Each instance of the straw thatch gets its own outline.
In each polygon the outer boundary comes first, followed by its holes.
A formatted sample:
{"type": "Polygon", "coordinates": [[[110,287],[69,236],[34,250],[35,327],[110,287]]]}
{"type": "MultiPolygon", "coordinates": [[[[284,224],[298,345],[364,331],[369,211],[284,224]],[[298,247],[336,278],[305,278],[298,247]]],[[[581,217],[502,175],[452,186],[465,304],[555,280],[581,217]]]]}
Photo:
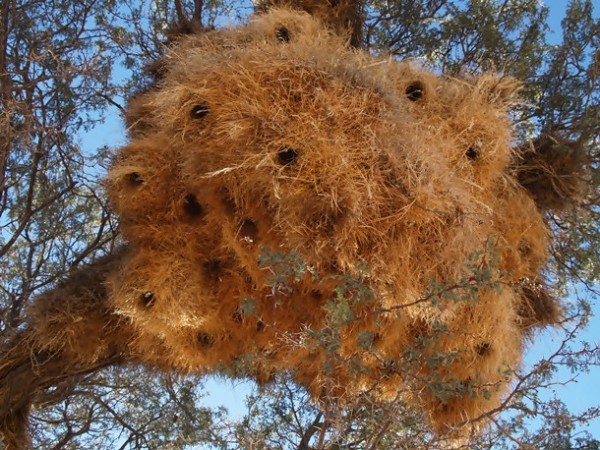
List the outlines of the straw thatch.
{"type": "Polygon", "coordinates": [[[479,418],[497,406],[510,383],[510,372],[518,367],[524,342],[534,327],[553,323],[561,316],[558,304],[545,288],[540,273],[546,262],[549,237],[541,214],[527,191],[516,181],[511,168],[511,124],[507,115],[517,83],[487,74],[457,79],[439,76],[411,64],[382,59],[348,48],[345,41],[306,13],[274,8],[242,27],[183,37],[162,61],[162,77],[151,90],[135,98],[126,115],[132,142],[118,152],[107,180],[107,190],[129,247],[109,264],[90,269],[106,291],[59,291],[37,301],[31,311],[33,328],[27,342],[38,351],[56,352],[74,364],[92,364],[113,355],[163,368],[192,373],[221,372],[250,375],[262,382],[287,369],[319,400],[345,402],[366,389],[385,399],[400,396],[424,409],[433,425],[444,432],[479,418]],[[61,294],[70,301],[58,303],[61,294]]]}
{"type": "MultiPolygon", "coordinates": [[[[348,40],[350,45],[354,47],[360,47],[362,38],[363,10],[363,0],[255,0],[256,8],[257,13],[265,12],[273,8],[286,8],[304,11],[320,21],[339,36],[343,36],[348,40]]],[[[285,40],[287,35],[285,28],[280,28],[278,32],[279,37],[285,40]]]]}
{"type": "Polygon", "coordinates": [[[586,193],[587,183],[587,171],[588,163],[582,142],[572,141],[553,134],[542,134],[540,137],[531,142],[529,146],[522,148],[519,157],[516,167],[518,181],[529,191],[539,208],[543,210],[551,210],[555,212],[575,207],[582,201],[586,193]]]}

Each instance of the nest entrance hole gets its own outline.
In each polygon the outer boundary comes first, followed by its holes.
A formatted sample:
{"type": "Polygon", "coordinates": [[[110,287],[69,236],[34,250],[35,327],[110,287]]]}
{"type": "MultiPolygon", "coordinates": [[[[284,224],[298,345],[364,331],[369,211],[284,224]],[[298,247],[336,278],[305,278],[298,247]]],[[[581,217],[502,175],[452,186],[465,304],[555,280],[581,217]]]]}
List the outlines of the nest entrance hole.
{"type": "Polygon", "coordinates": [[[409,100],[414,102],[420,100],[424,95],[425,89],[424,84],[420,81],[414,81],[406,88],[405,93],[406,96],[409,100]]]}
{"type": "Polygon", "coordinates": [[[199,345],[203,348],[208,348],[213,346],[215,342],[215,337],[207,333],[203,332],[199,332],[196,338],[199,345]]]}
{"type": "Polygon", "coordinates": [[[278,161],[281,165],[286,166],[293,164],[296,160],[299,155],[298,151],[292,148],[287,147],[279,150],[277,156],[278,161]]]}
{"type": "Polygon", "coordinates": [[[480,153],[478,148],[474,146],[470,146],[465,153],[468,159],[472,160],[476,160],[479,156],[479,152],[480,153]]]}
{"type": "Polygon", "coordinates": [[[128,181],[129,185],[133,187],[137,187],[143,184],[145,180],[144,179],[140,173],[136,172],[132,172],[126,176],[128,181]]]}
{"type": "Polygon", "coordinates": [[[222,266],[223,266],[221,261],[216,259],[212,259],[204,262],[202,267],[205,278],[209,281],[213,283],[218,282],[220,279],[222,271],[222,266]]]}
{"type": "Polygon", "coordinates": [[[290,42],[291,37],[288,28],[284,26],[282,26],[276,29],[276,36],[277,40],[281,42],[286,43],[290,42]]]}
{"type": "Polygon", "coordinates": [[[203,213],[203,209],[201,205],[198,201],[196,196],[190,193],[185,196],[183,203],[183,207],[186,214],[191,218],[195,218],[200,217],[203,213]]]}
{"type": "Polygon", "coordinates": [[[242,223],[240,227],[239,232],[240,239],[252,243],[257,240],[259,233],[258,227],[255,221],[250,218],[246,218],[242,223]]]}
{"type": "Polygon", "coordinates": [[[200,120],[204,118],[208,114],[210,110],[209,109],[205,104],[200,103],[193,106],[190,112],[190,117],[194,120],[200,120]]]}
{"type": "Polygon", "coordinates": [[[491,344],[487,342],[481,342],[483,343],[479,343],[476,347],[476,351],[479,356],[484,356],[488,354],[491,350],[491,344]]]}
{"type": "Polygon", "coordinates": [[[147,291],[141,295],[140,300],[143,306],[148,309],[152,307],[155,303],[156,301],[156,297],[154,293],[150,291],[147,291]]]}

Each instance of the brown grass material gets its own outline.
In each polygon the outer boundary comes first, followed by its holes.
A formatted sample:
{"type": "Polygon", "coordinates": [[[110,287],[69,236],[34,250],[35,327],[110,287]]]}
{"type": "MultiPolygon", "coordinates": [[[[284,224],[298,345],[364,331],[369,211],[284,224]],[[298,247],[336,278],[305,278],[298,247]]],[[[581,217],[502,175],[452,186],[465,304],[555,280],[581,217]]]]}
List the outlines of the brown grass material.
{"type": "Polygon", "coordinates": [[[441,429],[479,419],[498,405],[505,391],[505,385],[519,365],[523,342],[519,323],[515,321],[516,309],[519,299],[511,289],[504,289],[499,292],[483,291],[473,298],[465,298],[450,315],[448,309],[442,310],[433,322],[433,326],[444,326],[443,330],[438,337],[433,332],[431,340],[425,338],[421,344],[420,357],[423,361],[422,369],[417,372],[417,386],[422,383],[422,389],[417,389],[419,401],[426,404],[433,424],[441,429]],[[430,363],[437,360],[438,364],[430,363]]]}
{"type": "MultiPolygon", "coordinates": [[[[258,13],[265,12],[274,7],[281,8],[287,8],[304,11],[321,21],[338,35],[348,37],[350,45],[357,48],[361,46],[362,42],[363,6],[363,2],[359,0],[262,0],[257,3],[256,10],[258,13]]],[[[284,26],[278,29],[278,37],[283,41],[287,40],[288,34],[284,26]]]]}
{"type": "Polygon", "coordinates": [[[587,186],[586,180],[588,163],[583,146],[580,142],[569,141],[556,135],[543,134],[528,147],[523,149],[516,165],[517,177],[520,183],[529,191],[539,208],[546,210],[559,211],[575,207],[579,204],[586,194],[587,186]]]}
{"type": "Polygon", "coordinates": [[[540,273],[546,263],[549,236],[542,216],[528,192],[519,185],[511,168],[511,125],[508,115],[517,83],[488,74],[458,78],[442,77],[411,64],[383,59],[348,48],[345,41],[306,13],[272,8],[245,26],[183,37],[163,60],[163,79],[131,104],[128,119],[132,141],[117,153],[106,183],[109,198],[120,219],[127,250],[95,272],[91,280],[71,278],[67,284],[37,301],[30,313],[35,327],[30,342],[35,351],[55,352],[74,364],[90,365],[115,352],[162,369],[194,373],[216,372],[254,377],[263,383],[282,370],[291,371],[318,401],[346,403],[368,390],[383,400],[400,397],[424,409],[433,426],[445,433],[458,427],[477,428],[481,418],[500,404],[532,328],[556,322],[559,302],[521,283],[525,278],[542,287],[540,273]]]}
{"type": "Polygon", "coordinates": [[[541,280],[534,280],[524,277],[516,282],[515,286],[521,294],[521,300],[518,311],[521,326],[529,330],[535,327],[541,327],[558,323],[563,317],[559,301],[556,296],[552,294],[547,286],[541,280]]]}
{"type": "Polygon", "coordinates": [[[137,245],[110,282],[113,307],[134,324],[140,337],[132,344],[138,354],[145,355],[145,342],[159,342],[166,350],[165,363],[184,371],[203,372],[226,366],[234,372],[247,354],[267,373],[290,369],[318,397],[349,397],[369,385],[386,383],[381,360],[402,359],[405,348],[414,345],[413,324],[423,322],[432,338],[439,322],[448,328],[438,352],[463,352],[474,361],[459,373],[456,365],[424,372],[418,367],[399,371],[383,392],[409,390],[412,378],[438,378],[437,383],[471,383],[471,391],[461,390],[452,401],[421,397],[414,400],[427,405],[433,423],[440,428],[466,422],[499,402],[508,380],[497,373],[517,367],[526,326],[518,312],[530,300],[509,282],[538,275],[545,262],[548,234],[539,212],[510,176],[511,136],[507,115],[517,83],[487,75],[457,79],[438,76],[410,64],[381,60],[347,49],[342,39],[330,33],[309,15],[276,9],[241,28],[208,33],[182,40],[164,60],[164,78],[154,90],[136,99],[135,108],[144,111],[144,134],[123,150],[109,176],[109,193],[122,219],[124,235],[137,245]],[[331,319],[326,306],[346,274],[359,276],[375,297],[370,303],[352,306],[352,322],[341,322],[339,364],[318,345],[331,319]],[[473,300],[463,284],[467,263],[476,255],[476,263],[493,271],[492,282],[504,284],[502,295],[483,292],[473,300]],[[276,262],[259,263],[267,252],[298,256],[282,268],[299,265],[304,273],[286,276],[281,285],[271,279],[282,269],[276,262]],[[465,299],[431,303],[427,293],[431,283],[454,285],[465,299]],[[154,177],[150,185],[131,191],[126,183],[132,172],[154,177]],[[366,332],[379,336],[373,344],[377,355],[359,348],[357,336],[366,332]],[[249,317],[240,317],[239,308],[250,300],[255,309],[249,317]],[[359,377],[347,369],[350,359],[365,368],[359,377]],[[403,314],[390,314],[376,324],[369,318],[397,310],[403,314]],[[179,199],[193,196],[192,207],[179,199]],[[365,274],[357,269],[364,261],[368,268],[365,274]],[[148,201],[139,202],[137,195],[148,195],[148,201]],[[286,40],[279,35],[285,25],[286,40]],[[494,393],[482,394],[491,385],[494,393]]]}
{"type": "Polygon", "coordinates": [[[106,355],[124,351],[131,336],[127,331],[127,324],[111,310],[107,302],[107,293],[105,284],[108,274],[128,250],[122,249],[114,254],[101,259],[89,267],[76,271],[54,289],[39,297],[35,304],[27,312],[29,329],[27,333],[30,349],[37,351],[60,354],[71,362],[84,364],[93,363],[106,355]]]}

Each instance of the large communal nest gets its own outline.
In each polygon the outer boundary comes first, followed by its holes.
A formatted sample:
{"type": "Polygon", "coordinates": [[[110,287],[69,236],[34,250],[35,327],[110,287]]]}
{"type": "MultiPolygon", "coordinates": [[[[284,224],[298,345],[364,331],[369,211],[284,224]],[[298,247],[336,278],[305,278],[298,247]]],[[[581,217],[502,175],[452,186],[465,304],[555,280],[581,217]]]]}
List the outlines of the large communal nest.
{"type": "Polygon", "coordinates": [[[104,285],[102,293],[64,288],[39,299],[31,309],[27,348],[62,355],[64,364],[75,367],[97,364],[111,355],[169,370],[197,373],[220,371],[248,375],[264,383],[280,371],[289,371],[320,401],[347,402],[366,390],[383,400],[399,396],[420,408],[440,431],[474,423],[498,406],[521,357],[524,342],[534,327],[555,322],[561,313],[555,299],[549,296],[539,273],[547,261],[548,231],[531,195],[519,184],[511,170],[511,124],[507,116],[516,83],[487,74],[458,79],[439,76],[408,63],[382,59],[346,47],[346,38],[336,36],[309,14],[281,9],[257,16],[246,26],[183,37],[161,62],[161,79],[154,88],[132,100],[126,114],[132,142],[118,151],[106,183],[111,202],[120,218],[125,247],[112,262],[87,269],[104,285]]]}

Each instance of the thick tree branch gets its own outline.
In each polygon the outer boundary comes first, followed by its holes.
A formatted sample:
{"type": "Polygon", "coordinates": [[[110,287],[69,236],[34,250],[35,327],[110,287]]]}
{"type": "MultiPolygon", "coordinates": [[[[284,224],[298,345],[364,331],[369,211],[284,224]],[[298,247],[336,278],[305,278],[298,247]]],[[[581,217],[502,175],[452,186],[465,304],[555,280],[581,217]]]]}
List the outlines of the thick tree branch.
{"type": "Polygon", "coordinates": [[[107,303],[108,294],[105,285],[107,277],[128,250],[122,249],[92,265],[76,270],[58,286],[39,297],[29,311],[27,328],[20,331],[3,345],[0,361],[0,433],[8,450],[22,449],[26,444],[26,428],[29,408],[36,401],[44,402],[43,390],[69,380],[75,380],[88,373],[92,373],[110,365],[123,363],[131,359],[126,344],[131,339],[132,333],[127,323],[114,315],[107,303]],[[98,349],[97,355],[90,358],[84,353],[94,346],[98,349]],[[76,345],[84,341],[86,350],[81,350],[76,345]]]}

